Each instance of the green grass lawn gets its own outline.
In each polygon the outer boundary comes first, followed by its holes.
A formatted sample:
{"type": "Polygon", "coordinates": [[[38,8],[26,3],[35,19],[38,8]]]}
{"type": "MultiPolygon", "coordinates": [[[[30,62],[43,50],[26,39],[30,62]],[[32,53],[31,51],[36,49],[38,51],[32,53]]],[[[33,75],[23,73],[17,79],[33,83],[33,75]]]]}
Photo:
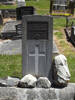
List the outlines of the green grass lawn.
{"type": "MultiPolygon", "coordinates": [[[[56,36],[57,42],[56,40],[57,44],[57,45],[60,51],[60,53],[64,54],[67,58],[68,59],[68,63],[71,74],[71,82],[75,82],[75,48],[71,47],[69,43],[67,42],[63,31],[66,23],[66,19],[64,18],[54,18],[53,22],[54,21],[53,25],[55,26],[53,26],[54,30],[58,30],[58,32],[54,33],[55,38],[56,36]]],[[[0,77],[5,77],[9,75],[10,76],[22,77],[22,72],[21,74],[22,70],[22,59],[21,61],[22,56],[21,55],[9,56],[1,56],[0,54],[0,77]]],[[[28,6],[34,6],[36,9],[38,14],[44,15],[48,15],[49,13],[50,4],[49,1],[51,0],[39,0],[39,2],[33,1],[27,1],[26,4],[28,6]]],[[[2,5],[1,7],[0,5],[0,8],[10,8],[8,9],[12,8],[16,8],[16,5],[12,6],[6,6],[2,5]]]]}
{"type": "Polygon", "coordinates": [[[16,55],[8,56],[4,55],[6,56],[2,55],[0,55],[0,77],[12,76],[21,78],[22,76],[22,56],[20,55],[16,55]]]}
{"type": "Polygon", "coordinates": [[[16,7],[16,5],[0,5],[0,9],[15,9],[16,7]]]}

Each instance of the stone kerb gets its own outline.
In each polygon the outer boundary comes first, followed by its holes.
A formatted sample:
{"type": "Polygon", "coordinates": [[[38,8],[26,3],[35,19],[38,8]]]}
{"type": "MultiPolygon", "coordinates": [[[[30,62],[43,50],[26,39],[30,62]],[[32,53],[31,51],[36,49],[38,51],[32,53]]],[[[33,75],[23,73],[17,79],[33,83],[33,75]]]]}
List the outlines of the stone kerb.
{"type": "Polygon", "coordinates": [[[0,100],[75,100],[75,84],[72,84],[72,83],[68,85],[69,86],[61,89],[51,88],[47,89],[41,88],[35,88],[31,89],[23,88],[9,87],[0,87],[0,100]]]}

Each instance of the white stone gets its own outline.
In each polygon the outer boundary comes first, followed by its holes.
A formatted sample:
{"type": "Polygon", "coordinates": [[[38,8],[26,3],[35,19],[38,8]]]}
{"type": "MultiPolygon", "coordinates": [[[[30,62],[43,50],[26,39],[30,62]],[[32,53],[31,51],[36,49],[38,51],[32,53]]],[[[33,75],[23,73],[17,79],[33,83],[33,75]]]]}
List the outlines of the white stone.
{"type": "Polygon", "coordinates": [[[36,86],[37,78],[30,74],[29,74],[25,76],[21,79],[20,83],[21,83],[25,84],[25,88],[27,84],[27,87],[35,87],[36,86]]]}
{"type": "Polygon", "coordinates": [[[6,80],[7,87],[8,86],[12,86],[10,87],[16,86],[17,86],[17,85],[20,80],[19,78],[16,78],[8,76],[6,80]]]}
{"type": "Polygon", "coordinates": [[[49,78],[44,77],[40,77],[39,79],[38,77],[37,83],[37,87],[42,88],[50,88],[51,86],[51,82],[47,79],[49,78]]]}
{"type": "MultiPolygon", "coordinates": [[[[71,76],[69,70],[67,62],[67,58],[63,55],[61,54],[57,56],[56,55],[54,62],[55,60],[55,67],[57,74],[56,72],[57,76],[57,81],[60,83],[67,83],[70,79],[71,76]]],[[[56,76],[55,75],[55,77],[56,77],[56,76]]]]}

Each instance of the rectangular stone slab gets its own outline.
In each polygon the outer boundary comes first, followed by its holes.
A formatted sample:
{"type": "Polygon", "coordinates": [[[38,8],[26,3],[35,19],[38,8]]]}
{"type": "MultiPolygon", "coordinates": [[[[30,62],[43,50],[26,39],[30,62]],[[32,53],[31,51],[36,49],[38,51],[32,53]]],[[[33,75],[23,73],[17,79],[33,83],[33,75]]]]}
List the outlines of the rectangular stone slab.
{"type": "MultiPolygon", "coordinates": [[[[12,38],[16,36],[20,36],[21,32],[19,30],[17,33],[17,28],[15,27],[19,24],[21,24],[21,21],[20,21],[10,20],[12,21],[8,21],[4,26],[1,32],[1,37],[4,38],[8,38],[6,39],[12,38]]],[[[22,37],[22,36],[21,35],[21,37],[22,37]]]]}

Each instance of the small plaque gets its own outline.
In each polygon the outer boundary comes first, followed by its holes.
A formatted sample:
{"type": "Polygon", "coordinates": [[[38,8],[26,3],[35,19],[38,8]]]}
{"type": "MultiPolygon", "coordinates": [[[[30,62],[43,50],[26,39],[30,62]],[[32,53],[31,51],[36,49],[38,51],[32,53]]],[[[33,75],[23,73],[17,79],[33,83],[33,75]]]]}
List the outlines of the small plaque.
{"type": "Polygon", "coordinates": [[[43,39],[47,40],[48,38],[48,22],[28,22],[27,25],[27,39],[30,40],[34,40],[35,39],[36,40],[43,39]]]}

